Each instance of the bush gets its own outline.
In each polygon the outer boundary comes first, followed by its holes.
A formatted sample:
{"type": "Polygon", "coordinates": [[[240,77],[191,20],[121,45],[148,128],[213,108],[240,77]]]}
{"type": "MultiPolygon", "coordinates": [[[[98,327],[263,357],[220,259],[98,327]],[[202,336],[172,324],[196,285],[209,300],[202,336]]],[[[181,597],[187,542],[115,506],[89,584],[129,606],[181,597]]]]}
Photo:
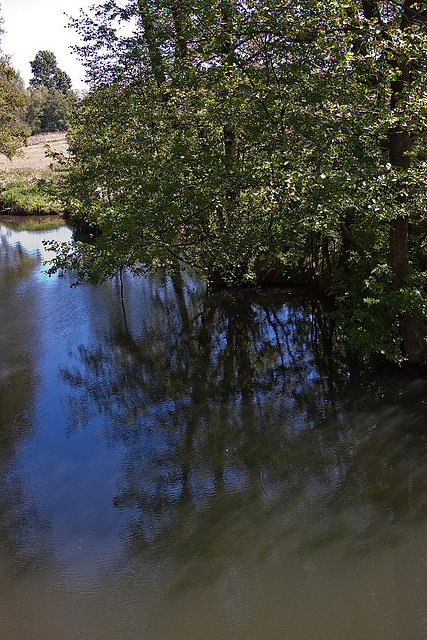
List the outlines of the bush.
{"type": "Polygon", "coordinates": [[[58,214],[62,212],[62,206],[56,194],[56,189],[57,177],[41,178],[27,177],[17,174],[5,181],[0,188],[0,210],[6,210],[12,214],[28,215],[51,214],[58,214]]]}

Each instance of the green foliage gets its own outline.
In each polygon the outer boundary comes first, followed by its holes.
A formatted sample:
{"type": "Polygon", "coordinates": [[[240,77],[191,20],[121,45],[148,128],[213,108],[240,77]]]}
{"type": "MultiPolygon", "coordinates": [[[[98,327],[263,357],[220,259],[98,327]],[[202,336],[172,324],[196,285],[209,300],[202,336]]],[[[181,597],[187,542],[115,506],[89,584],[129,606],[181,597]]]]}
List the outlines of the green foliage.
{"type": "Polygon", "coordinates": [[[42,132],[59,131],[64,131],[68,129],[71,121],[72,113],[78,102],[75,94],[71,90],[71,81],[68,75],[57,66],[55,55],[49,51],[39,51],[31,64],[33,76],[30,81],[31,88],[28,93],[27,120],[31,128],[31,134],[37,134],[42,132]]]}
{"type": "Polygon", "coordinates": [[[66,95],[71,88],[71,80],[67,73],[61,70],[57,65],[56,56],[50,51],[44,50],[38,52],[34,60],[30,62],[32,73],[33,75],[30,81],[31,86],[36,87],[44,86],[50,89],[54,89],[66,95]]]}
{"type": "Polygon", "coordinates": [[[78,243],[59,252],[56,269],[70,265],[82,276],[103,280],[125,266],[137,271],[162,266],[173,270],[177,259],[196,266],[211,282],[225,284],[283,281],[289,277],[334,291],[340,333],[352,348],[364,355],[382,353],[394,360],[402,357],[399,325],[411,314],[424,319],[426,254],[425,208],[426,178],[425,129],[427,121],[427,34],[424,18],[378,2],[302,1],[286,0],[242,3],[226,0],[213,3],[148,1],[117,3],[112,0],[75,23],[86,43],[82,50],[94,88],[81,106],[69,136],[72,160],[65,188],[67,205],[77,217],[101,229],[101,236],[90,249],[78,243]],[[410,237],[393,231],[401,221],[409,223],[410,237]],[[120,27],[133,25],[134,35],[121,36],[120,27]]]}
{"type": "Polygon", "coordinates": [[[23,214],[25,215],[58,214],[62,212],[62,204],[59,198],[58,187],[58,180],[57,176],[53,175],[37,178],[17,174],[0,184],[0,205],[1,209],[10,209],[11,213],[23,214]]]}
{"type": "Polygon", "coordinates": [[[29,90],[27,112],[27,121],[31,129],[32,135],[44,132],[61,131],[66,131],[69,127],[73,110],[77,103],[77,98],[71,91],[65,94],[54,88],[49,88],[43,85],[37,87],[29,90]]]}
{"type": "Polygon", "coordinates": [[[10,66],[8,58],[2,55],[0,50],[0,153],[5,155],[10,159],[25,142],[27,135],[27,131],[23,123],[23,118],[25,107],[25,94],[22,81],[16,71],[10,66]]]}
{"type": "Polygon", "coordinates": [[[392,274],[389,266],[385,264],[378,265],[372,270],[367,269],[365,265],[360,265],[360,258],[355,254],[349,262],[351,272],[336,274],[337,308],[335,315],[342,338],[350,349],[365,357],[375,353],[385,355],[389,360],[399,361],[401,357],[399,326],[399,315],[402,311],[401,299],[392,288],[392,274]]]}

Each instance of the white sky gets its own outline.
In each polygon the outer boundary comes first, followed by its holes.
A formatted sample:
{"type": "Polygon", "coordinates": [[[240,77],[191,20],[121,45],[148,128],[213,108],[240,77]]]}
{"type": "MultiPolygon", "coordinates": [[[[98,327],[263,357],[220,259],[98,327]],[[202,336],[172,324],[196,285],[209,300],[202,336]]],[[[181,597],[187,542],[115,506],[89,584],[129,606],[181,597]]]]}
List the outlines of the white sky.
{"type": "Polygon", "coordinates": [[[93,4],[97,4],[97,0],[0,0],[0,14],[4,20],[3,26],[5,33],[2,43],[4,53],[10,55],[13,67],[19,70],[27,86],[32,74],[30,64],[39,50],[51,50],[55,55],[59,67],[71,77],[73,89],[78,90],[84,90],[84,70],[74,54],[68,49],[70,45],[77,42],[77,34],[71,29],[66,27],[68,20],[66,14],[77,17],[81,8],[86,9],[93,4]]]}

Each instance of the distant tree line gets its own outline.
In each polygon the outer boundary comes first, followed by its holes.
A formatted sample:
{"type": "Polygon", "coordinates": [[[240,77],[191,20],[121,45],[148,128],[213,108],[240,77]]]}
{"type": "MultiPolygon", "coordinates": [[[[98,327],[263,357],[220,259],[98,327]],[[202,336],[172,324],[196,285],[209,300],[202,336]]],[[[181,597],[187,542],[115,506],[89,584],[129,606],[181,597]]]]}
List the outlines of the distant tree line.
{"type": "Polygon", "coordinates": [[[30,82],[30,87],[26,90],[19,73],[14,70],[11,64],[10,59],[2,50],[1,37],[3,33],[3,21],[0,14],[0,153],[12,157],[19,147],[23,145],[28,135],[52,131],[66,130],[70,127],[71,115],[78,102],[77,94],[72,91],[70,78],[67,73],[59,68],[54,53],[44,50],[38,52],[35,58],[31,63],[32,75],[30,82]]]}

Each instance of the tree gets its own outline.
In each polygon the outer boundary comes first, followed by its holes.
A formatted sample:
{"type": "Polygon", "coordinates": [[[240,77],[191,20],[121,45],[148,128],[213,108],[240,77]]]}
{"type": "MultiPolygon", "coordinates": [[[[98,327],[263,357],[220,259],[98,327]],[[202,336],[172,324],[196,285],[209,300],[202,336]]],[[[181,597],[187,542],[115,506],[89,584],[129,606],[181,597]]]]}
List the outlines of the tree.
{"type": "MultiPolygon", "coordinates": [[[[378,28],[383,39],[384,48],[391,71],[390,86],[390,99],[391,121],[388,130],[388,144],[389,162],[397,175],[408,171],[412,165],[410,154],[413,142],[424,128],[411,119],[417,119],[417,99],[414,103],[410,100],[412,83],[418,84],[416,91],[421,90],[422,84],[416,82],[415,75],[421,71],[419,63],[423,63],[427,21],[427,10],[424,3],[419,3],[414,0],[407,0],[398,8],[394,6],[390,15],[387,11],[387,7],[382,7],[379,0],[364,0],[363,5],[364,17],[378,28]],[[396,43],[396,36],[401,36],[403,41],[396,43]],[[391,33],[390,25],[395,28],[391,33]]],[[[409,229],[410,206],[408,202],[407,181],[404,175],[403,180],[397,179],[395,198],[400,210],[390,221],[390,264],[393,275],[393,287],[398,292],[410,282],[411,268],[410,262],[409,229]]],[[[421,313],[412,310],[402,318],[401,329],[406,353],[411,361],[427,361],[427,346],[425,340],[425,323],[421,313]]],[[[419,217],[419,211],[413,211],[411,218],[419,217]]]]}
{"type": "MultiPolygon", "coordinates": [[[[201,267],[211,281],[230,283],[253,280],[279,266],[284,232],[279,194],[282,182],[284,149],[277,148],[277,143],[286,145],[286,129],[283,125],[281,91],[269,69],[270,63],[265,51],[257,45],[249,9],[244,16],[232,11],[232,6],[200,7],[196,24],[190,25],[189,10],[179,3],[162,6],[140,2],[125,13],[111,3],[105,6],[101,25],[81,22],[86,42],[91,34],[98,43],[105,30],[105,21],[117,18],[138,20],[139,31],[121,47],[117,58],[105,56],[103,47],[91,47],[88,74],[99,87],[87,100],[72,143],[76,160],[90,183],[84,185],[80,173],[76,181],[88,195],[99,187],[109,198],[96,203],[91,215],[109,206],[118,206],[129,215],[119,217],[123,224],[122,235],[140,233],[132,210],[144,211],[144,241],[136,243],[142,255],[134,262],[172,265],[177,256],[201,267]],[[237,53],[235,31],[246,23],[248,27],[237,53]],[[246,64],[246,73],[240,69],[245,47],[251,48],[252,60],[246,64]],[[105,86],[105,81],[116,77],[124,79],[124,83],[105,86]],[[162,14],[161,28],[153,17],[162,14]],[[187,45],[190,35],[194,44],[192,49],[187,45]],[[115,198],[120,192],[120,205],[115,198]]],[[[104,273],[113,268],[116,252],[103,224],[104,273]],[[108,246],[113,250],[110,261],[108,246]]],[[[111,210],[111,236],[119,219],[111,210]]],[[[297,33],[300,26],[285,23],[284,28],[297,33]]],[[[108,215],[105,210],[102,215],[105,223],[108,215]]],[[[303,43],[299,55],[305,55],[303,43]]],[[[89,204],[82,200],[82,210],[89,204]]],[[[125,259],[131,265],[133,258],[125,259]]]]}
{"type": "Polygon", "coordinates": [[[77,97],[71,90],[71,80],[65,72],[58,68],[55,55],[49,51],[39,51],[31,64],[33,75],[30,85],[27,113],[27,121],[30,125],[32,134],[43,132],[68,130],[72,112],[77,103],[77,97]]]}
{"type": "Polygon", "coordinates": [[[30,126],[32,134],[54,131],[66,131],[69,126],[72,112],[77,103],[77,99],[74,93],[70,91],[66,95],[55,89],[43,85],[29,90],[29,95],[27,111],[27,121],[30,126]]]}
{"type": "MultiPolygon", "coordinates": [[[[426,60],[427,11],[424,3],[418,3],[411,0],[392,4],[375,0],[364,0],[358,10],[364,21],[364,39],[358,38],[355,60],[365,64],[365,85],[371,83],[378,95],[377,103],[380,107],[377,128],[381,126],[384,138],[383,149],[387,155],[390,178],[386,194],[389,210],[389,236],[387,261],[376,265],[377,272],[387,273],[394,299],[392,306],[394,317],[388,319],[399,326],[405,354],[411,362],[425,362],[427,358],[427,347],[425,338],[426,296],[424,277],[425,267],[425,257],[420,249],[425,235],[424,229],[425,221],[424,211],[425,167],[424,147],[425,125],[425,108],[421,97],[425,89],[424,75],[426,60]],[[369,72],[366,67],[368,60],[371,68],[369,72]],[[410,226],[413,236],[409,236],[410,226]]],[[[390,293],[382,299],[368,297],[368,304],[377,304],[386,300],[390,308],[390,293]]],[[[362,24],[355,11],[353,20],[348,27],[362,24]]],[[[383,311],[384,305],[379,304],[379,308],[383,311]]]]}
{"type": "Polygon", "coordinates": [[[25,95],[22,81],[17,72],[11,67],[9,59],[2,51],[1,46],[1,36],[3,32],[2,26],[3,21],[0,15],[0,153],[5,155],[9,158],[13,157],[17,150],[24,144],[27,134],[23,122],[23,115],[25,107],[25,95]]]}
{"type": "Polygon", "coordinates": [[[55,89],[65,95],[71,88],[71,80],[67,73],[63,71],[58,67],[55,55],[51,51],[43,50],[37,53],[35,59],[30,62],[33,75],[30,81],[30,85],[34,87],[44,86],[50,89],[55,89]]]}
{"type": "Polygon", "coordinates": [[[93,88],[84,103],[70,137],[73,156],[69,185],[73,209],[103,232],[95,246],[76,245],[59,254],[56,265],[72,264],[82,276],[105,278],[126,266],[138,271],[160,265],[173,269],[176,259],[198,266],[213,283],[234,284],[291,279],[316,284],[336,296],[339,331],[347,344],[361,354],[382,353],[393,360],[405,357],[414,362],[425,362],[424,322],[427,317],[425,211],[426,162],[425,151],[427,35],[424,4],[353,0],[346,2],[318,0],[240,3],[236,0],[220,0],[216,3],[140,0],[123,5],[110,1],[76,23],[86,44],[82,49],[93,88]],[[116,27],[130,21],[136,25],[134,35],[122,37],[116,27]]]}

